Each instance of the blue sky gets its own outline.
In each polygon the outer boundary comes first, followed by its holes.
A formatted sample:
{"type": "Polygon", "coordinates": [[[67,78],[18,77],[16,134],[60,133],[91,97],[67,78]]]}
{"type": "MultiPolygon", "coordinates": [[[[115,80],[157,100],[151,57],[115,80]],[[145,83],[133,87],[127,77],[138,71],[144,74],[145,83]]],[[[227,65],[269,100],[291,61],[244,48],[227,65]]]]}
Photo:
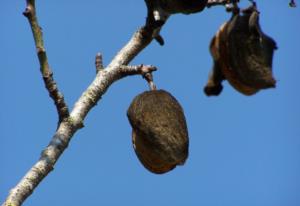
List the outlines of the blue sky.
{"type": "MultiPolygon", "coordinates": [[[[68,148],[58,161],[53,172],[44,180],[24,204],[29,206],[76,205],[99,205],[114,206],[121,205],[142,206],[163,205],[184,206],[300,206],[300,97],[299,90],[300,62],[299,49],[300,45],[299,8],[294,9],[288,8],[288,0],[259,1],[258,6],[261,13],[260,21],[264,31],[276,40],[279,48],[274,55],[274,75],[278,81],[276,89],[264,90],[251,97],[244,96],[234,90],[228,83],[224,83],[224,90],[219,97],[206,97],[202,91],[212,64],[212,60],[208,50],[209,41],[220,25],[230,17],[221,7],[216,7],[194,15],[177,15],[171,17],[161,32],[165,39],[166,45],[161,47],[154,41],[131,64],[153,64],[160,69],[153,75],[158,88],[171,92],[183,106],[188,124],[190,140],[190,155],[185,165],[163,175],[156,175],[149,172],[139,163],[131,144],[131,129],[126,116],[126,111],[133,97],[148,89],[146,82],[139,76],[125,78],[112,85],[96,107],[90,112],[85,122],[85,127],[76,134],[68,148]]],[[[0,202],[3,202],[9,191],[38,159],[41,151],[49,142],[55,130],[57,122],[57,115],[53,104],[44,88],[35,51],[31,31],[27,21],[22,15],[26,1],[2,0],[0,16],[0,90],[1,94],[0,109],[0,202]]],[[[66,1],[37,1],[38,17],[44,33],[44,39],[50,64],[59,87],[64,94],[70,109],[95,76],[94,57],[97,52],[103,53],[105,66],[144,22],[146,14],[146,8],[143,0],[87,1],[66,1]]],[[[246,1],[241,5],[248,5],[246,1]]]]}

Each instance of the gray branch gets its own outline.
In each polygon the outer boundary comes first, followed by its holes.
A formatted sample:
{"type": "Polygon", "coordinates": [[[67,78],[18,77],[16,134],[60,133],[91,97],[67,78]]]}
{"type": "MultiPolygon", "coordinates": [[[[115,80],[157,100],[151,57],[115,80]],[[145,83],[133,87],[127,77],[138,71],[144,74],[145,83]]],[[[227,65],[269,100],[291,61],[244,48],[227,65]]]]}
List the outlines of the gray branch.
{"type": "Polygon", "coordinates": [[[59,91],[58,87],[53,77],[53,74],[48,62],[48,59],[46,51],[44,47],[44,44],[42,30],[38,23],[38,20],[36,15],[35,2],[34,0],[27,0],[27,5],[25,10],[23,14],[28,20],[31,27],[32,33],[33,35],[36,48],[37,55],[39,60],[40,68],[41,73],[44,81],[45,86],[48,91],[49,95],[53,100],[55,104],[59,118],[59,123],[69,116],[69,112],[67,104],[65,102],[63,94],[59,91]]]}
{"type": "MultiPolygon", "coordinates": [[[[142,75],[156,70],[156,68],[151,66],[126,66],[129,62],[141,52],[146,46],[150,44],[153,39],[154,29],[151,25],[146,24],[145,26],[139,29],[132,37],[127,44],[123,47],[106,68],[100,69],[102,65],[97,63],[97,73],[95,78],[86,90],[81,96],[75,104],[73,109],[70,113],[67,118],[65,118],[59,123],[58,128],[48,146],[43,151],[39,160],[35,164],[20,181],[10,192],[6,200],[3,204],[3,206],[20,206],[32,193],[39,184],[53,169],[56,162],[67,147],[74,134],[81,128],[83,127],[83,123],[85,118],[88,113],[95,105],[99,101],[101,97],[112,84],[118,80],[130,75],[142,75]]],[[[35,12],[35,4],[34,0],[27,0],[27,6],[29,2],[35,12]]],[[[37,18],[33,12],[34,18],[37,18]]]]}

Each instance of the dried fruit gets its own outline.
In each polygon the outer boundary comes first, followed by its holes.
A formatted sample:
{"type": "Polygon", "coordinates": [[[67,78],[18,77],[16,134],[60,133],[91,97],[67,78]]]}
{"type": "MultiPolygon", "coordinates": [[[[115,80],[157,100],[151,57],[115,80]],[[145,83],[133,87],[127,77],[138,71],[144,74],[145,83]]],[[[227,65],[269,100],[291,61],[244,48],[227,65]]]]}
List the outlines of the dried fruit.
{"type": "Polygon", "coordinates": [[[144,167],[154,173],[161,174],[169,171],[173,169],[178,165],[183,165],[188,156],[188,149],[189,143],[187,127],[185,117],[182,108],[176,99],[169,93],[163,90],[153,90],[144,92],[135,97],[130,106],[127,112],[128,119],[133,129],[132,132],[132,143],[137,156],[144,167]]]}
{"type": "Polygon", "coordinates": [[[217,33],[213,38],[210,45],[210,49],[214,62],[213,68],[207,84],[204,89],[204,91],[208,96],[213,95],[219,95],[222,90],[222,81],[226,79],[236,90],[246,95],[253,95],[261,89],[265,89],[275,87],[276,82],[272,73],[272,62],[274,50],[276,49],[276,42],[270,37],[263,33],[259,24],[259,13],[254,5],[242,11],[242,16],[240,13],[234,14],[230,20],[221,26],[221,27],[217,33]]]}

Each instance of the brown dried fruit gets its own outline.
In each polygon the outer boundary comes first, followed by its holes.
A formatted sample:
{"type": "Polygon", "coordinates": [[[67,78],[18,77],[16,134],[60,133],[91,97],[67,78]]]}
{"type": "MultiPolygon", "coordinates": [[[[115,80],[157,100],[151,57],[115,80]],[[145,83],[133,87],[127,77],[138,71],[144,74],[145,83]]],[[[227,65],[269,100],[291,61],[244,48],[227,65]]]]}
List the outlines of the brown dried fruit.
{"type": "Polygon", "coordinates": [[[144,167],[154,173],[161,174],[169,171],[173,169],[178,165],[183,165],[188,156],[188,149],[189,143],[187,127],[185,117],[182,108],[176,99],[169,93],[163,90],[153,90],[144,92],[135,97],[130,106],[127,112],[128,119],[133,129],[132,132],[132,143],[137,156],[144,167]]]}
{"type": "Polygon", "coordinates": [[[213,95],[219,95],[222,90],[222,81],[226,79],[236,90],[246,95],[253,95],[261,89],[265,89],[275,87],[276,82],[272,73],[272,62],[274,50],[277,48],[276,43],[273,39],[262,32],[259,23],[259,13],[254,5],[243,11],[242,16],[238,13],[233,15],[229,21],[222,25],[218,32],[213,38],[210,45],[210,49],[214,62],[213,68],[207,84],[204,89],[204,91],[208,96],[213,95]]]}

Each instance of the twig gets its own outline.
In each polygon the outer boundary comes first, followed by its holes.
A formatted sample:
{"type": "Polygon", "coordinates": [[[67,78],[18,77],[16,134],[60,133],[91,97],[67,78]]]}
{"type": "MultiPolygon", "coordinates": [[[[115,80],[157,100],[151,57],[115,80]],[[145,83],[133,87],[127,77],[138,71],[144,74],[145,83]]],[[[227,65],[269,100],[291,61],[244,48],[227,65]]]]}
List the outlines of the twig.
{"type": "Polygon", "coordinates": [[[120,68],[119,72],[122,74],[133,75],[139,74],[143,76],[147,74],[148,73],[152,73],[153,71],[157,71],[157,68],[154,66],[150,65],[146,65],[140,64],[142,65],[131,66],[125,65],[121,65],[120,68]]]}
{"type": "Polygon", "coordinates": [[[144,77],[148,83],[149,85],[150,90],[156,90],[156,85],[154,83],[153,77],[152,73],[146,73],[144,76],[144,77]]]}
{"type": "Polygon", "coordinates": [[[205,5],[209,8],[213,6],[222,5],[227,5],[231,3],[236,3],[240,1],[238,0],[208,0],[207,4],[205,5]]]}
{"type": "MultiPolygon", "coordinates": [[[[141,74],[140,68],[128,67],[125,69],[120,69],[122,65],[126,65],[146,47],[153,39],[154,28],[150,25],[147,24],[136,32],[127,44],[123,47],[106,68],[97,73],[96,77],[90,85],[75,104],[68,118],[63,118],[58,127],[49,144],[43,152],[39,160],[35,164],[11,191],[3,205],[4,206],[18,206],[22,204],[28,196],[32,194],[32,193],[39,184],[53,169],[56,162],[67,147],[69,143],[76,131],[83,127],[83,121],[88,113],[98,101],[108,88],[112,84],[116,81],[129,75],[137,74],[141,74]]],[[[25,14],[27,16],[36,40],[37,46],[41,52],[39,56],[41,63],[43,63],[42,69],[42,73],[51,76],[50,74],[45,51],[42,42],[42,38],[35,14],[35,7],[34,0],[27,0],[27,8],[25,14]]],[[[148,69],[154,71],[154,67],[148,69]]],[[[59,107],[60,112],[61,107],[59,107]]]]}
{"type": "Polygon", "coordinates": [[[208,0],[207,4],[205,5],[209,8],[213,6],[221,5],[225,5],[229,3],[231,3],[227,0],[208,0]]]}
{"type": "Polygon", "coordinates": [[[37,53],[40,65],[40,70],[42,74],[45,86],[49,93],[49,95],[53,100],[56,106],[59,118],[59,122],[61,122],[66,118],[69,116],[68,106],[67,105],[62,94],[59,90],[55,81],[53,77],[53,74],[48,63],[48,60],[45,48],[44,49],[43,37],[41,28],[38,23],[38,20],[36,16],[35,1],[33,0],[27,0],[27,4],[26,9],[23,13],[24,16],[27,17],[31,27],[33,35],[37,53]]]}
{"type": "Polygon", "coordinates": [[[95,58],[95,62],[96,72],[97,73],[102,70],[103,70],[104,66],[103,68],[103,58],[101,53],[97,53],[95,58]]]}
{"type": "Polygon", "coordinates": [[[296,7],[296,2],[293,0],[291,0],[289,4],[290,7],[296,7]]]}
{"type": "Polygon", "coordinates": [[[152,72],[157,70],[157,68],[151,65],[145,65],[141,64],[143,65],[134,66],[130,66],[122,65],[120,69],[121,69],[121,73],[126,73],[130,75],[133,75],[138,74],[142,75],[144,79],[148,82],[150,90],[156,90],[156,87],[154,83],[153,78],[152,72]]]}

